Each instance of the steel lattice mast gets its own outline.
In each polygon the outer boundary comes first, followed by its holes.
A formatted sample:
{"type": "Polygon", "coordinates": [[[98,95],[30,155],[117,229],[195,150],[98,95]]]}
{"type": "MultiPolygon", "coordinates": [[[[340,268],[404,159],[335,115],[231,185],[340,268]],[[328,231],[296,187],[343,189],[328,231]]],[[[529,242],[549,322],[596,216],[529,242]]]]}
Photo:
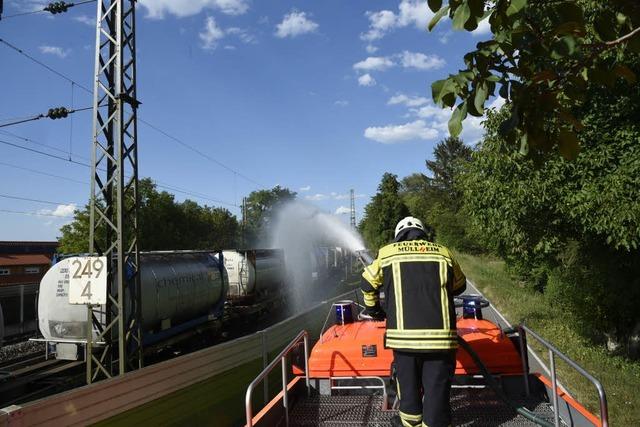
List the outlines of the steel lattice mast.
{"type": "Polygon", "coordinates": [[[87,383],[111,377],[142,366],[142,348],[140,326],[140,287],[138,241],[138,201],[137,109],[135,25],[135,0],[98,0],[97,8],[95,65],[92,170],[90,212],[90,252],[107,257],[108,276],[107,303],[105,307],[95,306],[88,309],[87,348],[87,383]]]}
{"type": "Polygon", "coordinates": [[[350,225],[352,229],[356,229],[357,228],[356,219],[355,198],[355,196],[354,189],[350,189],[350,225]]]}

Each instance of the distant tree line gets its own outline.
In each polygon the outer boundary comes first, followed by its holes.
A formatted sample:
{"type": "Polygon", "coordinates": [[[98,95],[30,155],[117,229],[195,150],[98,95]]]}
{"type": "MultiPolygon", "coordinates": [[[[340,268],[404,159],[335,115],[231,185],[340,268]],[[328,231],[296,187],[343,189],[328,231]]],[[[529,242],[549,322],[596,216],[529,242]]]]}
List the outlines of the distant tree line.
{"type": "MultiPolygon", "coordinates": [[[[274,209],[279,203],[295,198],[295,193],[278,186],[270,190],[258,190],[251,193],[246,199],[246,217],[244,223],[226,208],[201,205],[189,199],[179,202],[175,200],[175,196],[165,191],[159,191],[151,179],[146,178],[139,181],[139,248],[144,251],[161,250],[171,250],[236,248],[243,244],[249,248],[259,244],[264,244],[264,235],[274,209]]],[[[61,228],[60,245],[59,250],[63,253],[86,253],[89,249],[89,205],[75,211],[73,221],[61,228]]],[[[105,230],[103,226],[98,232],[104,236],[105,230]]]]}

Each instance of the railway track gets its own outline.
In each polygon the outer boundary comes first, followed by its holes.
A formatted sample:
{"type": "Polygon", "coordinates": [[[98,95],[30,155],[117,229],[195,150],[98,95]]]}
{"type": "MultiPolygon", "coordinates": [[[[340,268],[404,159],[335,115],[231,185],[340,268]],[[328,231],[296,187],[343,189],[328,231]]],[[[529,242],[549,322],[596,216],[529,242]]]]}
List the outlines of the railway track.
{"type": "Polygon", "coordinates": [[[53,359],[46,359],[43,353],[23,355],[0,363],[0,408],[18,403],[33,400],[54,393],[63,389],[83,378],[82,369],[84,362],[80,361],[65,361],[53,359]]]}

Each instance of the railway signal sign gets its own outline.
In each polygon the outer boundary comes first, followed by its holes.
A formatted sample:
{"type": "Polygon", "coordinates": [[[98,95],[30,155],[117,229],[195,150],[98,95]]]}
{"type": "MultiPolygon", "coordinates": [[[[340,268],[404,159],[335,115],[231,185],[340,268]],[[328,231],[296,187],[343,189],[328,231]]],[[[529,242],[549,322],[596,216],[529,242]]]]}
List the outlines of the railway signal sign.
{"type": "Polygon", "coordinates": [[[88,257],[74,257],[69,260],[69,304],[75,304],[104,305],[107,299],[107,257],[86,256],[88,257]]]}

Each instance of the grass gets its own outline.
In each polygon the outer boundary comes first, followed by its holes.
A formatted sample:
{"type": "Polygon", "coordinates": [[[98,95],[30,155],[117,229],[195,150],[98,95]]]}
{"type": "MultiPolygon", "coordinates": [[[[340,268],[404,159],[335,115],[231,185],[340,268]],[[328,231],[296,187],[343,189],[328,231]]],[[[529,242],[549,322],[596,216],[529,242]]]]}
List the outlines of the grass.
{"type": "MultiPolygon", "coordinates": [[[[505,268],[504,262],[491,257],[457,254],[458,259],[465,273],[494,306],[502,312],[512,324],[524,323],[554,345],[601,381],[607,394],[610,425],[617,426],[640,426],[640,363],[631,361],[625,358],[608,354],[605,348],[591,343],[577,331],[566,313],[542,294],[534,291],[509,275],[505,268]]],[[[593,385],[562,361],[557,361],[558,379],[578,401],[582,403],[594,414],[599,414],[597,393],[593,385]]],[[[531,338],[528,343],[533,346],[546,362],[546,352],[541,351],[542,347],[536,348],[535,341],[531,338]]]]}

